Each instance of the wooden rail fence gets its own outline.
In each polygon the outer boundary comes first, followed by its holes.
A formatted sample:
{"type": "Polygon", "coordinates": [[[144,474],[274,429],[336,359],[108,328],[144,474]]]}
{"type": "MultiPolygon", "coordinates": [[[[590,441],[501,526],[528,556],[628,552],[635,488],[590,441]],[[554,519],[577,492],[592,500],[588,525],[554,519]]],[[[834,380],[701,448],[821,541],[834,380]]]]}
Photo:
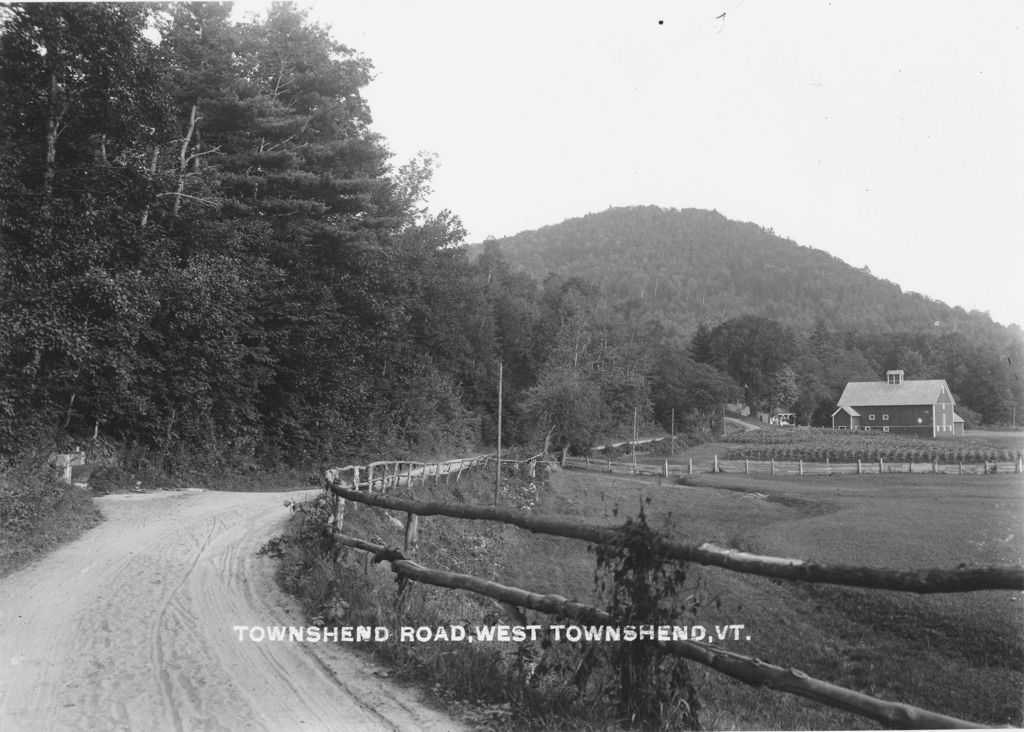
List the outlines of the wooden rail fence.
{"type": "MultiPolygon", "coordinates": [[[[984,728],[967,721],[904,704],[886,701],[817,679],[795,669],[782,667],[700,642],[698,641],[656,641],[663,651],[694,661],[748,684],[793,694],[876,721],[888,727],[906,729],[984,728]]],[[[371,553],[375,562],[388,561],[393,572],[399,577],[444,588],[465,590],[517,608],[524,608],[601,626],[615,623],[616,619],[604,611],[555,595],[545,595],[467,575],[429,568],[405,557],[395,550],[343,535],[337,534],[337,543],[371,553]]]]}
{"type": "MultiPolygon", "coordinates": [[[[359,481],[360,470],[350,466],[325,472],[325,488],[336,499],[334,524],[336,543],[372,554],[375,561],[387,561],[399,577],[442,587],[465,590],[514,606],[599,624],[613,623],[616,619],[595,608],[554,595],[544,595],[470,576],[424,567],[413,560],[417,547],[418,517],[440,515],[463,519],[493,521],[509,524],[529,531],[587,541],[596,544],[616,544],[624,539],[621,529],[565,521],[497,507],[407,500],[384,495],[389,484],[415,486],[415,481],[429,473],[436,478],[441,470],[416,472],[418,468],[401,465],[390,470],[367,466],[366,479],[359,481]],[[406,513],[404,552],[342,534],[346,501],[406,513]]],[[[658,536],[651,547],[668,558],[724,568],[731,571],[789,580],[921,593],[942,593],[987,590],[1024,590],[1024,567],[1014,566],[920,570],[914,571],[812,563],[797,559],[762,556],[722,548],[709,543],[682,543],[658,536]]],[[[659,642],[663,651],[678,655],[750,684],[798,695],[893,727],[906,728],[967,728],[979,725],[912,706],[883,700],[815,679],[797,670],[784,668],[695,641],[659,642]]],[[[487,465],[487,458],[473,458],[473,466],[487,465]]]]}
{"type": "Polygon", "coordinates": [[[970,475],[1001,473],[1024,474],[1024,461],[986,461],[982,463],[955,463],[890,461],[885,459],[856,461],[851,463],[815,462],[799,460],[725,460],[716,456],[710,461],[689,461],[684,464],[664,460],[659,463],[614,460],[585,457],[567,457],[563,462],[563,467],[587,471],[668,477],[690,475],[697,473],[732,473],[774,475],[858,475],[900,473],[916,473],[970,475]]]}

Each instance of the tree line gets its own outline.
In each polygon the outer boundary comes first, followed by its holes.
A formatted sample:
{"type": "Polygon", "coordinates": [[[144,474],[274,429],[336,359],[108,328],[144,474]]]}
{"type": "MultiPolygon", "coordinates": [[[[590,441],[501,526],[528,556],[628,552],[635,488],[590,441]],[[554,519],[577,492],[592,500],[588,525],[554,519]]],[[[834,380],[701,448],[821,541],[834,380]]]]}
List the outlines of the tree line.
{"type": "MultiPolygon", "coordinates": [[[[269,466],[463,449],[496,439],[498,366],[505,364],[504,440],[578,450],[630,426],[635,413],[645,426],[677,419],[680,429],[713,429],[724,400],[744,399],[756,408],[795,404],[806,420],[817,420],[843,377],[877,374],[884,346],[824,327],[806,339],[780,322],[739,317],[685,334],[634,299],[620,297],[592,280],[555,273],[540,281],[510,264],[497,241],[469,250],[457,215],[427,210],[433,159],[425,155],[396,166],[361,94],[372,76],[372,64],[292,5],[276,4],[261,18],[236,22],[228,5],[211,3],[137,4],[13,4],[0,10],[0,136],[0,452],[11,455],[34,441],[99,436],[148,451],[164,470],[256,456],[269,466]]],[[[967,343],[912,345],[929,369],[941,358],[970,374],[975,356],[967,343]]],[[[996,420],[1005,391],[968,392],[966,375],[963,395],[985,420],[996,420]]],[[[1006,386],[1019,402],[1019,381],[1006,386]]]]}

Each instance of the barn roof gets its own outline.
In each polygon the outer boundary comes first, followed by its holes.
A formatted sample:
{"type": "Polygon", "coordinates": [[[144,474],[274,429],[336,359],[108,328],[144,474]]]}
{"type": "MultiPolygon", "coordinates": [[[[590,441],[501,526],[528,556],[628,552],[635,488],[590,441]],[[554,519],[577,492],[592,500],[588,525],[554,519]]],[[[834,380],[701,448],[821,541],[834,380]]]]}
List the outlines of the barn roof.
{"type": "Polygon", "coordinates": [[[838,408],[833,412],[831,416],[833,417],[841,411],[844,411],[848,414],[855,417],[861,417],[860,413],[855,410],[851,407],[843,404],[839,404],[838,408]]]}
{"type": "Polygon", "coordinates": [[[884,382],[849,382],[840,397],[839,404],[853,407],[862,406],[901,406],[935,404],[944,390],[949,395],[949,387],[943,378],[933,380],[913,380],[905,381],[901,384],[891,384],[884,382]]]}

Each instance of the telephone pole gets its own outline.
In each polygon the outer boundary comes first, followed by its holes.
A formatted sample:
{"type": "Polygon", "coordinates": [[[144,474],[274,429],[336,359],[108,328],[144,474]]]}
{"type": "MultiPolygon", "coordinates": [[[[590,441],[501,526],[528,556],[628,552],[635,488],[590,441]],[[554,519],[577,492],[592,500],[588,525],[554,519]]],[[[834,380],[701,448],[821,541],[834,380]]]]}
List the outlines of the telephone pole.
{"type": "Polygon", "coordinates": [[[634,407],[633,431],[632,448],[632,455],[633,471],[635,475],[637,471],[636,458],[637,425],[637,407],[634,407]]]}
{"type": "Polygon", "coordinates": [[[494,495],[494,504],[498,505],[498,498],[501,476],[502,425],[502,402],[503,362],[499,362],[498,402],[497,423],[497,449],[496,472],[496,479],[494,495]]]}
{"type": "Polygon", "coordinates": [[[674,408],[672,408],[671,413],[671,436],[670,451],[670,455],[674,456],[675,442],[675,431],[674,408]]]}

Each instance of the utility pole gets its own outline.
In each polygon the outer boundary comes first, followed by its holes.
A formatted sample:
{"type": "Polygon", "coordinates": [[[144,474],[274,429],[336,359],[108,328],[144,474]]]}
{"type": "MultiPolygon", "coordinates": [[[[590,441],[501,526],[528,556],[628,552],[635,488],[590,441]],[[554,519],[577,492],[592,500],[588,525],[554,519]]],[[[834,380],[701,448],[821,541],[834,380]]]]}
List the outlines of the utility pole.
{"type": "Polygon", "coordinates": [[[501,476],[501,460],[502,438],[502,400],[503,362],[499,362],[498,404],[497,429],[497,449],[496,472],[496,479],[494,495],[494,504],[498,505],[498,498],[501,476]]]}
{"type": "Polygon", "coordinates": [[[634,407],[633,433],[632,446],[632,455],[633,471],[636,475],[636,442],[638,437],[637,430],[637,416],[638,412],[637,407],[634,407]]]}
{"type": "Polygon", "coordinates": [[[671,436],[670,451],[670,455],[674,456],[675,442],[675,429],[674,412],[674,408],[672,408],[671,413],[671,436]]]}

